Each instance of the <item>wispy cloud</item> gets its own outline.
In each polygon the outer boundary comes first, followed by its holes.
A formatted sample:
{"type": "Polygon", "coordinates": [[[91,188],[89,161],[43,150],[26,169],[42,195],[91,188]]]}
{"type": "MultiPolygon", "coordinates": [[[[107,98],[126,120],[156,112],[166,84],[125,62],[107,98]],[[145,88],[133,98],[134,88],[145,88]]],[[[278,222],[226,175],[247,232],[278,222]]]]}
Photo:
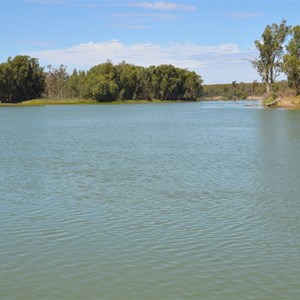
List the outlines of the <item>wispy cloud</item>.
{"type": "Polygon", "coordinates": [[[196,9],[196,6],[192,5],[174,2],[158,1],[154,2],[146,1],[138,1],[126,2],[118,0],[119,1],[113,1],[105,0],[101,1],[93,0],[86,1],[82,0],[22,0],[29,3],[46,4],[53,4],[60,5],[65,4],[81,6],[86,7],[100,7],[107,6],[140,8],[152,10],[168,11],[172,11],[179,10],[188,12],[196,9]]]}
{"type": "Polygon", "coordinates": [[[167,13],[119,13],[117,14],[105,15],[101,17],[107,20],[107,24],[114,28],[129,29],[138,29],[136,30],[150,29],[154,23],[159,22],[169,22],[176,21],[180,18],[176,15],[167,13]]]}
{"type": "Polygon", "coordinates": [[[52,46],[56,43],[49,41],[42,41],[26,40],[21,40],[16,43],[20,45],[32,46],[43,47],[52,46]]]}
{"type": "Polygon", "coordinates": [[[233,18],[244,19],[250,18],[254,18],[263,17],[264,15],[265,14],[254,12],[229,12],[231,13],[226,13],[226,16],[233,18]]]}
{"type": "Polygon", "coordinates": [[[41,4],[51,4],[62,5],[62,4],[64,5],[68,3],[68,1],[66,0],[26,0],[26,2],[41,4]]]}
{"type": "Polygon", "coordinates": [[[176,20],[179,18],[177,16],[173,14],[163,13],[121,13],[117,14],[105,15],[104,18],[111,19],[128,19],[126,18],[135,19],[139,19],[156,21],[158,20],[167,21],[171,21],[176,20]]]}
{"type": "Polygon", "coordinates": [[[129,7],[134,7],[148,9],[157,10],[170,11],[177,10],[188,11],[192,11],[196,9],[196,7],[192,5],[190,5],[174,2],[170,2],[160,1],[158,2],[131,2],[126,5],[129,7]]]}

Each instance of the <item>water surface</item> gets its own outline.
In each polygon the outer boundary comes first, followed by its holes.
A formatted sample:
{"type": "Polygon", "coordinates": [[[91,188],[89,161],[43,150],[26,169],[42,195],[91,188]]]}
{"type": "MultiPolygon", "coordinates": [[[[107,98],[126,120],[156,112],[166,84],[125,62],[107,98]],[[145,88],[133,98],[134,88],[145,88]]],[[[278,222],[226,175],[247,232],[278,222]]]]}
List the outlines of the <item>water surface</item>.
{"type": "Polygon", "coordinates": [[[266,109],[243,102],[203,102],[135,105],[91,105],[0,108],[0,298],[20,300],[61,299],[259,299],[299,299],[300,291],[300,160],[300,111],[266,109]]]}

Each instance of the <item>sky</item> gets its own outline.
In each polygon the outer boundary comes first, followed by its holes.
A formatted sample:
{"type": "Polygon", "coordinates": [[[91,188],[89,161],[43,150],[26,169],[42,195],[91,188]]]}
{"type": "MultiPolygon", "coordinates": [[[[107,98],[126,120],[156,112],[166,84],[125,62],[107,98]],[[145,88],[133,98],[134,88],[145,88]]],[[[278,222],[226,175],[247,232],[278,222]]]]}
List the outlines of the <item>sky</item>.
{"type": "Polygon", "coordinates": [[[290,26],[300,25],[300,0],[201,0],[195,1],[173,0],[167,1],[103,0],[0,0],[0,26],[1,30],[0,63],[16,55],[27,55],[38,58],[42,66],[50,65],[57,67],[63,63],[71,73],[74,68],[86,70],[93,66],[110,60],[115,64],[125,61],[134,65],[145,66],[167,64],[197,72],[202,78],[205,84],[260,81],[259,77],[249,61],[258,55],[253,42],[259,39],[266,25],[281,22],[284,18],[290,26]]]}

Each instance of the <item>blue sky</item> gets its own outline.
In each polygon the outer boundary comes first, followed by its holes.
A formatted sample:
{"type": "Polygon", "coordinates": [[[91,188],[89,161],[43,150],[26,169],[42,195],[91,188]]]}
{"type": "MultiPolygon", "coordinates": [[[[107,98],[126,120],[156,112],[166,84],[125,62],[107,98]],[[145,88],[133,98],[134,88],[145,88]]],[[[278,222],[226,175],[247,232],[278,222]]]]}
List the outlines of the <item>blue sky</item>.
{"type": "Polygon", "coordinates": [[[4,61],[10,56],[24,54],[39,58],[40,64],[58,66],[63,63],[71,73],[73,68],[88,70],[91,66],[104,62],[109,58],[114,64],[122,61],[143,66],[169,64],[195,71],[202,76],[206,84],[214,83],[249,82],[260,79],[248,60],[257,56],[254,46],[254,40],[259,39],[267,24],[280,23],[282,19],[286,19],[289,25],[299,25],[300,0],[231,0],[206,0],[190,1],[178,0],[162,1],[110,0],[0,0],[0,21],[1,31],[0,62],[4,61]]]}

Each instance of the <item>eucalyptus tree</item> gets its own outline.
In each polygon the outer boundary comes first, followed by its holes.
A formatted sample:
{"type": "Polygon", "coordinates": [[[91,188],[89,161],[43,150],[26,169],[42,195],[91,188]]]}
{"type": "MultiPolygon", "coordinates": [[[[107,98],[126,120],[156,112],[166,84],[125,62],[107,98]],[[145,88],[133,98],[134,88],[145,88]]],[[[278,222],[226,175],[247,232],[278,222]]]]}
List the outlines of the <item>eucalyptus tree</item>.
{"type": "Polygon", "coordinates": [[[287,54],[284,56],[284,60],[283,69],[287,76],[288,82],[291,87],[294,88],[298,96],[300,93],[300,25],[293,27],[292,32],[292,37],[287,47],[287,54]]]}
{"type": "Polygon", "coordinates": [[[262,35],[260,40],[255,40],[255,45],[258,50],[259,54],[258,58],[251,61],[253,66],[257,71],[266,85],[266,91],[268,95],[270,92],[276,79],[280,73],[282,69],[282,60],[284,53],[284,44],[290,31],[290,27],[286,25],[286,21],[284,19],[279,25],[275,23],[271,25],[267,25],[262,35]]]}

